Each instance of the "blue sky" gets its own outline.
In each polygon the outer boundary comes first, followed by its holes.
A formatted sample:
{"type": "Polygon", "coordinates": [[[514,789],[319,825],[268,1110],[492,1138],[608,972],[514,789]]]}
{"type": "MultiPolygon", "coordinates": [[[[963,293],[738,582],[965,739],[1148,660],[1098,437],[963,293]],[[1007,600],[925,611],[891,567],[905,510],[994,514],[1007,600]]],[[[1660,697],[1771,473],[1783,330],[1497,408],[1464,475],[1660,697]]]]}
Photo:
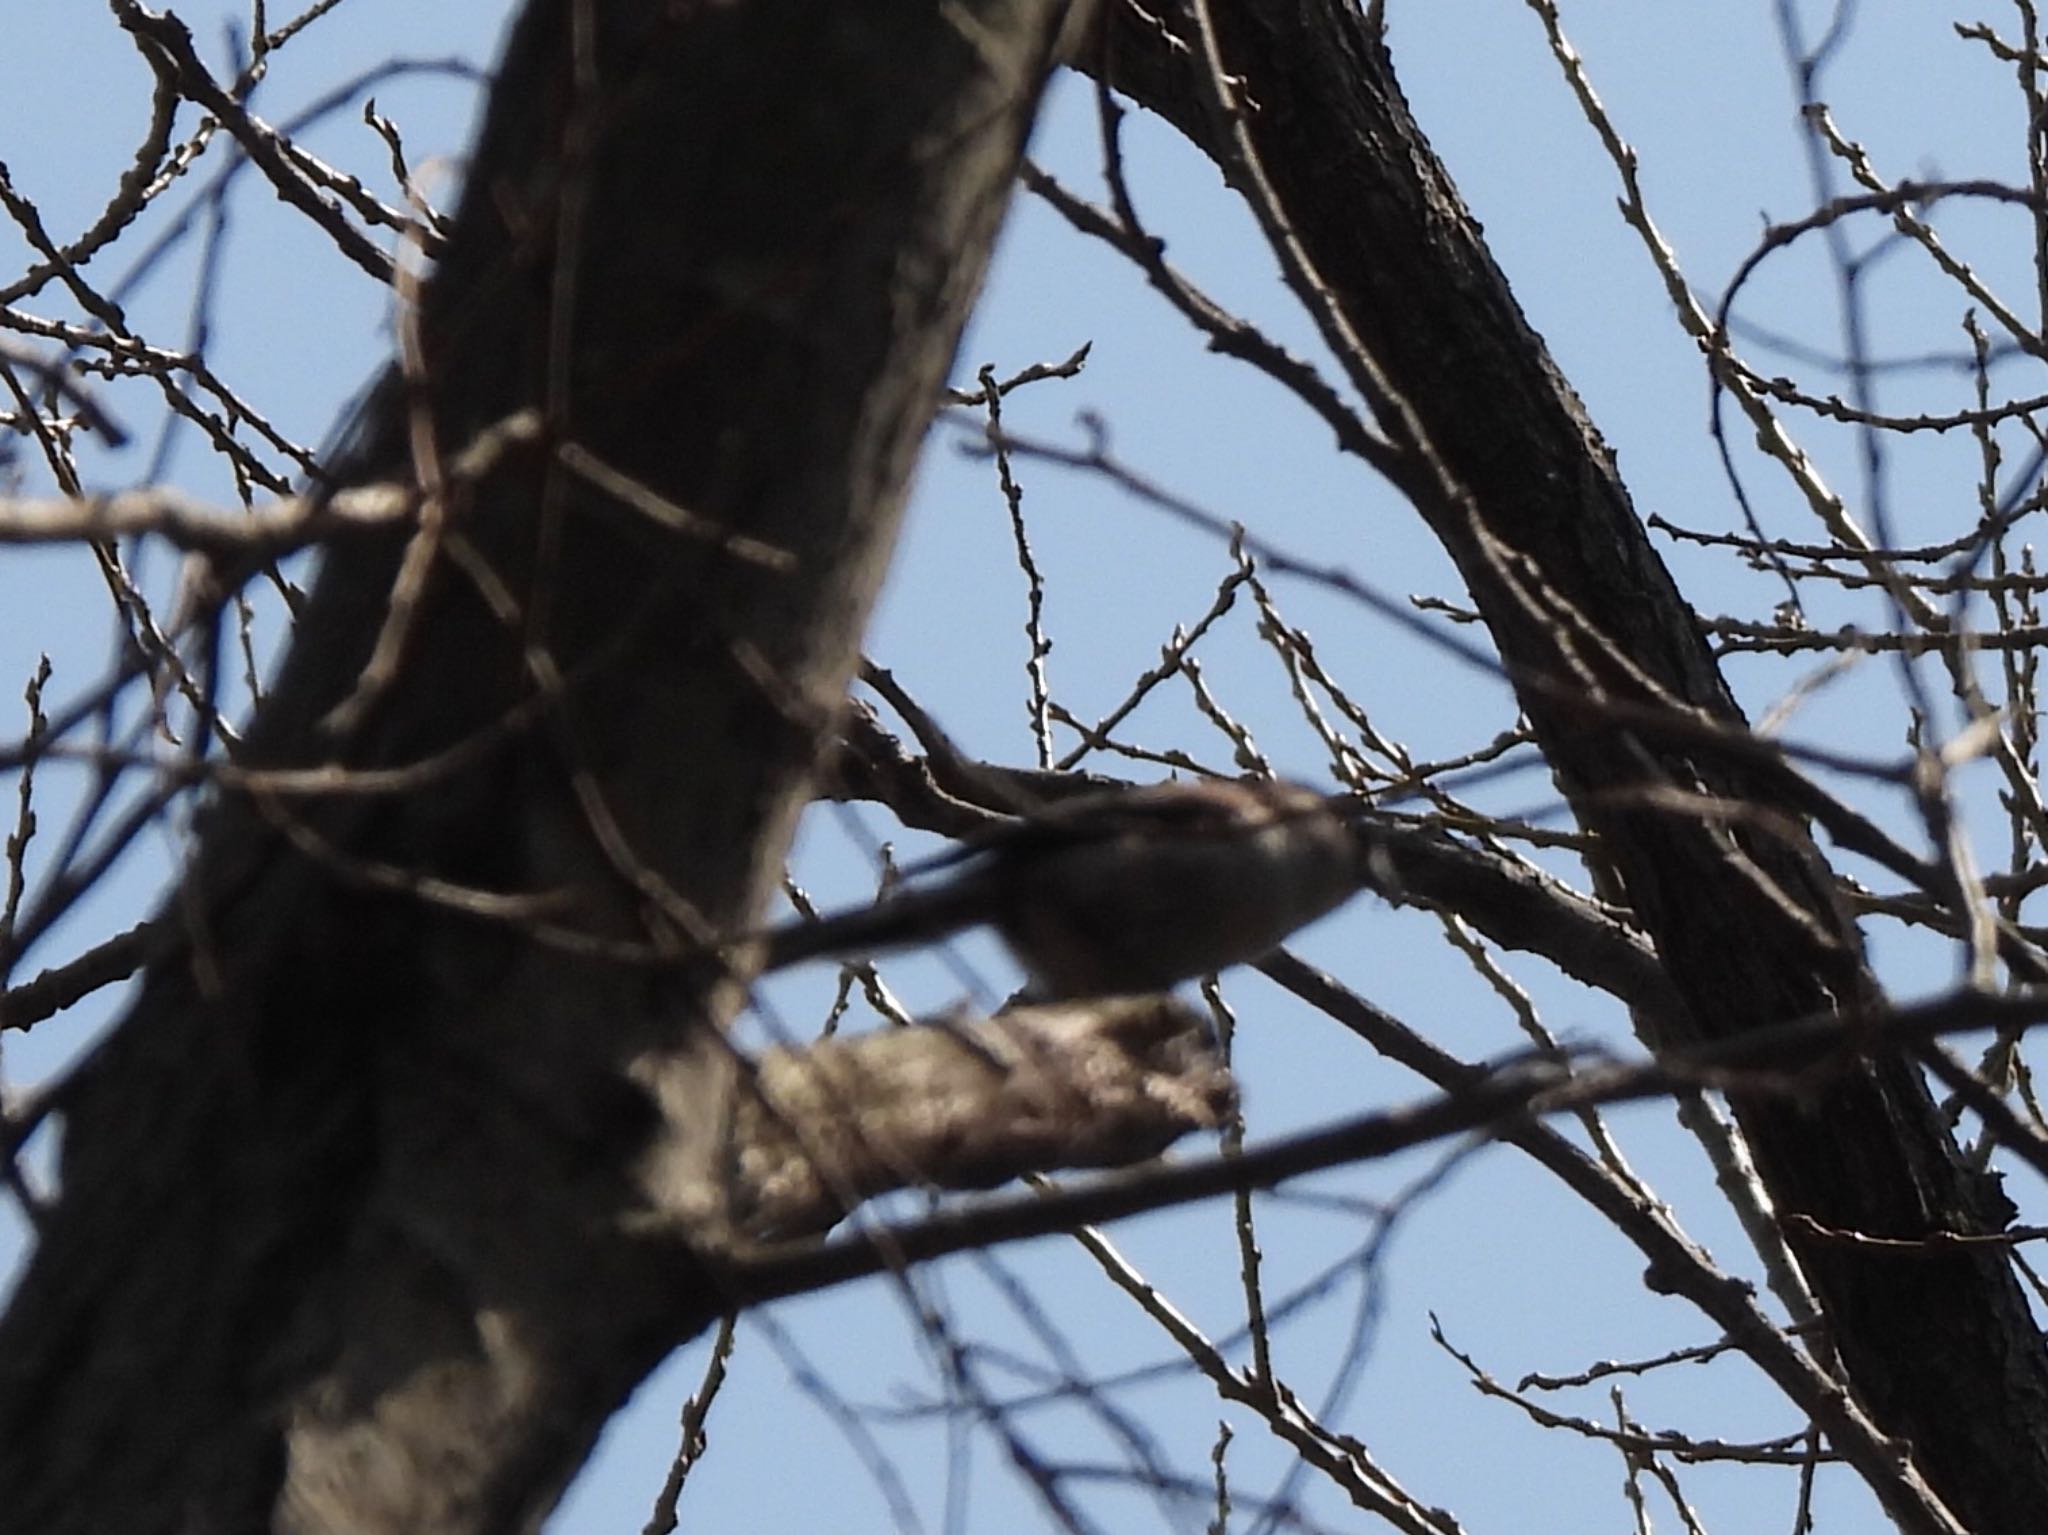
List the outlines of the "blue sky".
{"type": "MultiPolygon", "coordinates": [[[[1638,1256],[1525,1162],[1501,1150],[1469,1159],[1406,1215],[1367,1283],[1354,1270],[1278,1338],[1280,1368],[1312,1403],[1360,1316],[1371,1335],[1359,1387],[1336,1418],[1426,1501],[1451,1506],[1473,1531],[1564,1532],[1621,1524],[1614,1452],[1536,1431],[1509,1407],[1481,1402],[1428,1335],[1427,1314],[1505,1379],[1709,1340],[1700,1317],[1641,1288],[1638,1256]]],[[[1399,77],[1532,320],[1614,449],[1640,508],[1698,528],[1738,525],[1707,435],[1706,375],[1637,239],[1614,212],[1619,187],[1526,6],[1509,0],[1396,0],[1388,7],[1399,77]]],[[[1094,346],[1084,375],[1020,391],[1005,410],[1013,431],[1075,439],[1078,412],[1099,413],[1121,458],[1292,551],[1345,567],[1384,594],[1459,597],[1450,568],[1409,512],[1271,384],[1204,350],[1125,264],[1020,199],[955,371],[959,383],[1094,346]]],[[[1719,0],[1581,0],[1564,19],[1617,126],[1639,152],[1650,210],[1708,303],[1771,220],[1805,213],[1812,197],[1770,5],[1719,0]]],[[[769,1326],[748,1325],[682,1513],[694,1530],[892,1529],[892,1512],[857,1454],[791,1374],[785,1351],[855,1404],[933,1400],[939,1382],[896,1291],[877,1283],[774,1307],[769,1326]]],[[[977,755],[1028,764],[1023,593],[993,472],[939,423],[870,650],[977,755]]],[[[1173,624],[1194,621],[1230,564],[1226,550],[1083,475],[1023,464],[1033,548],[1046,576],[1054,690],[1082,718],[1101,713],[1150,664],[1173,624]]],[[[315,443],[389,349],[389,300],[247,179],[234,201],[209,361],[293,436],[315,443]]],[[[1886,175],[2022,175],[2019,104],[2008,74],[1950,26],[1995,11],[1866,6],[1828,80],[1830,105],[1886,175]]],[[[96,212],[140,129],[142,73],[104,10],[42,3],[0,56],[0,158],[55,232],[75,231],[96,212]]],[[[1470,748],[1513,722],[1508,694],[1330,592],[1276,579],[1274,597],[1391,733],[1422,757],[1470,748]]],[[[1434,919],[1362,903],[1304,936],[1300,949],[1445,1046],[1476,1057],[1514,1049],[1521,1039],[1499,998],[1443,948],[1434,919]]],[[[1320,354],[1246,217],[1210,165],[1138,116],[1127,127],[1137,200],[1179,265],[1301,352],[1320,354]]],[[[1268,1135],[1417,1094],[1419,1087],[1250,974],[1229,980],[1253,1135],[1268,1135]]],[[[351,0],[279,58],[257,108],[277,121],[386,58],[488,60],[502,9],[351,0]]],[[[105,597],[81,554],[0,553],[0,712],[43,648],[58,660],[57,698],[83,690],[107,656],[105,597]]],[[[676,1407],[704,1366],[700,1342],[647,1385],[550,1528],[562,1535],[637,1529],[671,1452],[676,1407]]],[[[1167,1359],[1165,1344],[1068,1241],[1000,1255],[1095,1372],[1167,1359]]],[[[879,1428],[926,1528],[944,1528],[950,1474],[972,1530],[1036,1529],[1047,1521],[984,1438],[959,1462],[942,1426],[879,1428]]],[[[1228,1210],[1218,1208],[1132,1222],[1112,1235],[1214,1337],[1242,1317],[1228,1210]]],[[[1328,766],[1244,612],[1201,651],[1208,683],[1286,774],[1322,782],[1328,766]]],[[[1739,1439],[1798,1427],[1744,1365],[1728,1362],[1630,1384],[1630,1407],[1643,1421],[1739,1439]]],[[[1219,1415],[1237,1426],[1230,1464],[1247,1490],[1271,1483],[1286,1456],[1198,1383],[1177,1377],[1128,1397],[1177,1466],[1201,1474],[1219,1415]]],[[[1699,1154],[1654,1104],[1614,1116],[1628,1155],[1724,1263],[1749,1270],[1699,1154]]],[[[1970,517],[1970,446],[1917,439],[1890,470],[1904,540],[1948,536],[1970,517]]],[[[1895,673],[1869,664],[1801,710],[1793,733],[1880,754],[1902,749],[1895,673]]],[[[464,81],[422,70],[377,84],[378,109],[402,124],[415,163],[462,154],[474,93],[464,81]]],[[[1364,1240],[1358,1217],[1275,1200],[1261,1207],[1272,1294],[1306,1282],[1364,1240]]],[[[1816,242],[1762,274],[1745,317],[1827,346],[1835,307],[1816,242]]],[[[32,973],[149,909],[175,846],[160,837],[22,967],[32,973]]],[[[1882,271],[1886,353],[1957,345],[1960,304],[1904,259],[1882,271]]],[[[875,879],[865,842],[829,811],[807,823],[797,871],[821,902],[860,900],[875,879]]],[[[2025,313],[2035,313],[2021,218],[1958,207],[1942,225],[2025,313]]],[[[1789,1477],[1706,1468],[1684,1473],[1711,1525],[1790,1525],[1789,1477]]],[[[1055,90],[1033,152],[1062,177],[1098,196],[1092,92],[1071,79],[1055,90]]],[[[962,1332],[1031,1352],[1035,1345],[982,1266],[962,1259],[929,1276],[962,1332]]],[[[1764,617],[1777,591],[1724,557],[1664,543],[1700,609],[1764,617]]],[[[1509,967],[1559,1033],[1624,1039],[1615,1010],[1519,959],[1509,967]]],[[[1178,690],[1145,708],[1129,735],[1227,768],[1229,751],[1178,690]]],[[[128,301],[139,330],[181,345],[192,300],[189,247],[128,301]]],[[[101,998],[5,1049],[11,1085],[47,1076],[111,1005],[101,998]]],[[[310,128],[302,142],[389,192],[383,150],[351,107],[310,128]]],[[[107,395],[142,442],[92,465],[105,487],[145,479],[156,447],[148,398],[131,387],[107,395]]],[[[1872,925],[1887,982],[1910,994],[1946,980],[1946,955],[1872,925]]],[[[1317,1180],[1317,1191],[1384,1201],[1439,1166],[1437,1152],[1317,1180]]],[[[1786,537],[1819,537],[1782,478],[1740,448],[1765,525],[1786,537]]],[[[226,499],[230,487],[189,435],[170,444],[162,474],[188,491],[226,499]]],[[[1115,1458],[1092,1421],[1056,1411],[1024,1421],[1079,1459],[1115,1458]]],[[[1803,668],[1739,659],[1728,672],[1752,710],[1767,709],[1803,668]]],[[[1795,421],[1803,443],[1845,495],[1861,485],[1850,441],[1795,421]]],[[[1822,1530],[1869,1529],[1877,1516],[1844,1476],[1823,1477],[1822,1530]]],[[[913,1006],[942,1007],[960,992],[952,972],[927,962],[889,972],[913,1006]]],[[[1917,408],[1965,402],[1962,377],[1900,384],[1887,403],[1917,408]]],[[[1498,809],[1549,805],[1547,780],[1524,773],[1477,797],[1498,809]]],[[[815,1016],[830,979],[809,974],[773,992],[783,1018],[815,1016]]],[[[233,5],[179,6],[214,61],[233,5]]],[[[1880,627],[1885,612],[1866,594],[1821,617],[1880,627]]],[[[1149,1499],[1115,1496],[1132,1529],[1160,1526],[1149,1499]]],[[[963,948],[999,995],[1007,978],[986,944],[963,948]]],[[[1326,1492],[1304,1506],[1345,1529],[1360,1523],[1326,1492]]],[[[1908,832],[1907,806],[1877,802],[1873,810],[1908,832]]],[[[1598,1392],[1570,1409],[1609,1417],[1598,1392]]],[[[0,274],[22,261],[2,234],[0,274]]]]}

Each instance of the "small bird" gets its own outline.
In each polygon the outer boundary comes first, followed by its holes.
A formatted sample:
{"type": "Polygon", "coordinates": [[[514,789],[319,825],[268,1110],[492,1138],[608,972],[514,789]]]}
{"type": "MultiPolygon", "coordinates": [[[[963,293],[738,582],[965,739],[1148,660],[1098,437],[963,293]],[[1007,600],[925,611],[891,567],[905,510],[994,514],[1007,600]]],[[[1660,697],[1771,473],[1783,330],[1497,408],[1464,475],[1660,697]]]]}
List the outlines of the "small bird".
{"type": "Polygon", "coordinates": [[[932,943],[965,928],[986,924],[994,929],[1029,974],[1033,997],[1046,1001],[1153,992],[1270,953],[1293,931],[1339,906],[1361,887],[1365,853],[1353,826],[1353,801],[1286,782],[1219,780],[1181,781],[1078,797],[1001,826],[935,861],[958,869],[943,882],[893,893],[869,907],[776,927],[765,936],[765,970],[824,956],[873,952],[932,943]]]}

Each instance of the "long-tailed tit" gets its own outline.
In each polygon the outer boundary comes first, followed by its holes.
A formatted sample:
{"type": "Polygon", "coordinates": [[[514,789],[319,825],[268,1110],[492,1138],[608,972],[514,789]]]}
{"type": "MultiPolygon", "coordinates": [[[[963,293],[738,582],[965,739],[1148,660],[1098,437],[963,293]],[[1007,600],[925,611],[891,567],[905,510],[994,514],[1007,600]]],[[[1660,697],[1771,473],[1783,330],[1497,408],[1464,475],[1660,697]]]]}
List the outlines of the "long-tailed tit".
{"type": "Polygon", "coordinates": [[[1033,993],[1047,1000],[1156,991],[1272,952],[1291,932],[1335,908],[1360,888],[1365,854],[1352,826],[1349,801],[1283,782],[1204,780],[1078,797],[1001,827],[941,860],[958,868],[944,881],[891,894],[870,907],[778,927],[766,935],[764,969],[774,969],[811,958],[929,944],[972,925],[992,926],[1031,976],[1033,993]]]}

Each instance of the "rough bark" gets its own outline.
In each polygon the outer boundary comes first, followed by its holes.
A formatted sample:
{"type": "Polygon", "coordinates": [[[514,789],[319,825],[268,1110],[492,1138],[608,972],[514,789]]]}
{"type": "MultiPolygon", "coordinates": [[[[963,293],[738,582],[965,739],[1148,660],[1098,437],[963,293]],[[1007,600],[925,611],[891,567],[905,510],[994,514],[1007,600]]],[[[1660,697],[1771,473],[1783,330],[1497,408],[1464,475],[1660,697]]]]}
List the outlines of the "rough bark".
{"type": "Polygon", "coordinates": [[[739,1097],[734,1129],[732,1223],[745,1237],[769,1240],[823,1231],[862,1199],[905,1187],[988,1188],[1028,1173],[1064,1168],[1121,1167],[1153,1157],[1190,1130],[1219,1126],[1236,1100],[1229,1076],[1212,1049],[1205,1019],[1171,996],[1156,994],[1007,1009],[991,1019],[883,1031],[767,1052],[758,1063],[757,1091],[739,1097]]]}
{"type": "Polygon", "coordinates": [[[418,312],[416,359],[376,392],[343,482],[417,478],[430,493],[424,544],[390,529],[336,546],[241,760],[249,768],[332,768],[326,793],[291,785],[217,801],[136,1007],[64,1094],[63,1192],[0,1333],[0,1508],[9,1531],[503,1531],[535,1528],[617,1404],[659,1357],[724,1306],[695,1257],[723,1214],[716,1171],[736,1068],[715,1036],[737,993],[700,941],[751,924],[770,888],[825,725],[839,704],[911,469],[1004,203],[1065,0],[902,0],[827,9],[794,1],[533,0],[513,30],[450,241],[418,312]],[[469,483],[436,469],[494,423],[537,409],[544,441],[469,483]]]}
{"type": "MultiPolygon", "coordinates": [[[[1694,620],[1636,516],[1610,453],[1522,315],[1455,188],[1406,108],[1382,42],[1347,0],[1214,0],[1225,70],[1241,80],[1249,130],[1280,207],[1368,353],[1422,425],[1429,446],[1460,494],[1417,502],[1468,581],[1550,763],[1686,1002],[1682,1034],[1710,1040],[1808,1015],[1851,1014],[1877,997],[1854,929],[1832,898],[1827,871],[1778,785],[1748,757],[1629,726],[1664,707],[1739,726],[1742,717],[1694,620]],[[1644,792],[1669,789],[1776,812],[1777,831],[1644,805],[1644,792]]],[[[1820,1298],[1852,1385],[1965,1524],[1982,1535],[2024,1535],[2048,1505],[2048,1358],[2006,1258],[1992,1246],[1911,1257],[1826,1244],[1796,1229],[1791,1239],[1820,1298]]],[[[2002,1195],[1962,1167],[1916,1067],[1892,1057],[1838,1077],[1806,1099],[1741,1101],[1736,1107],[1776,1206],[1835,1228],[1906,1239],[1933,1231],[1996,1232],[2008,1217],[2002,1195]]],[[[1228,166],[1223,129],[1191,81],[1192,49],[1168,45],[1168,31],[1123,3],[1112,7],[1111,78],[1228,166]]]]}

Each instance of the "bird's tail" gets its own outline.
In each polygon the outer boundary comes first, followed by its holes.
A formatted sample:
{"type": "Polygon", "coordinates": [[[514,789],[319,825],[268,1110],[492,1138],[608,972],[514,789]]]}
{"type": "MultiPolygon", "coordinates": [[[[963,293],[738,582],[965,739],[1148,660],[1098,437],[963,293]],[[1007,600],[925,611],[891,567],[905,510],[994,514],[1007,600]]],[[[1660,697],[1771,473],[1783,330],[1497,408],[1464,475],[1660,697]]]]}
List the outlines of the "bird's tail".
{"type": "Polygon", "coordinates": [[[866,955],[934,943],[960,930],[988,920],[991,914],[981,881],[969,879],[929,888],[899,891],[869,906],[788,922],[757,935],[760,973],[766,973],[818,958],[866,955]]]}

